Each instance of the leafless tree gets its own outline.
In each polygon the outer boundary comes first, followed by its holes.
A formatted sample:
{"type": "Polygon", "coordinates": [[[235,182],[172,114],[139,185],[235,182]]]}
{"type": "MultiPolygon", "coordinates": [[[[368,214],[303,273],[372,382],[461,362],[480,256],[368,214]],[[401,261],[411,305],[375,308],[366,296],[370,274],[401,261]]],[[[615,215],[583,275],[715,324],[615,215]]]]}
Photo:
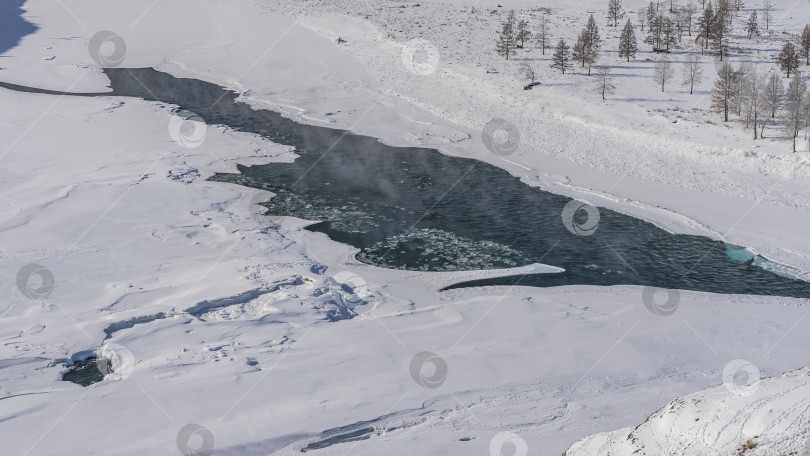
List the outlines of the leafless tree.
{"type": "Polygon", "coordinates": [[[615,93],[615,86],[613,83],[613,79],[610,73],[610,68],[606,66],[601,66],[597,68],[596,79],[596,84],[594,88],[594,92],[601,95],[604,101],[607,95],[611,95],[615,93]]]}
{"type": "Polygon", "coordinates": [[[545,51],[547,47],[547,40],[549,28],[547,19],[545,15],[541,15],[539,28],[537,37],[542,49],[542,55],[545,55],[545,51]]]}
{"type": "Polygon", "coordinates": [[[775,119],[783,104],[784,96],[784,86],[781,78],[778,73],[771,73],[763,89],[762,95],[763,111],[765,115],[761,126],[760,137],[764,137],[764,131],[769,117],[775,119]]]}
{"type": "Polygon", "coordinates": [[[690,94],[693,94],[695,85],[700,84],[704,78],[704,72],[702,60],[699,55],[689,55],[687,58],[682,69],[683,81],[683,86],[690,86],[690,94]]]}
{"type": "Polygon", "coordinates": [[[663,92],[665,91],[666,84],[674,77],[674,70],[670,61],[665,55],[664,57],[656,63],[653,76],[655,81],[660,84],[663,92]]]}
{"type": "Polygon", "coordinates": [[[801,130],[807,121],[808,86],[807,82],[800,72],[796,71],[791,80],[786,91],[785,98],[784,120],[786,129],[793,139],[793,153],[797,151],[796,141],[801,130]]]}
{"type": "Polygon", "coordinates": [[[764,107],[764,99],[763,94],[766,83],[764,75],[758,72],[756,66],[750,66],[742,75],[742,88],[741,92],[746,110],[746,126],[753,127],[754,140],[758,140],[758,130],[760,121],[764,121],[763,117],[764,107]]]}
{"type": "Polygon", "coordinates": [[[536,71],[532,64],[526,62],[521,63],[519,70],[522,76],[526,79],[530,80],[531,83],[534,83],[536,80],[536,71]]]}
{"type": "Polygon", "coordinates": [[[763,17],[765,21],[766,29],[766,30],[770,30],[771,19],[772,5],[770,0],[764,0],[763,9],[763,17]]]}

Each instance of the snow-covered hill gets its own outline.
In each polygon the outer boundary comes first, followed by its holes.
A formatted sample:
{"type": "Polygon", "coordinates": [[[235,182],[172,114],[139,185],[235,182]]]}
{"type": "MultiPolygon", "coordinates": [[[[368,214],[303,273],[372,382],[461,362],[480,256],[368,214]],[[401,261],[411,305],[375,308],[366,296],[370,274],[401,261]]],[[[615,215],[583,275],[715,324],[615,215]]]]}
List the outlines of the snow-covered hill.
{"type": "Polygon", "coordinates": [[[681,397],[670,402],[637,426],[589,436],[572,445],[564,456],[628,456],[633,455],[666,456],[702,456],[706,455],[751,456],[805,456],[810,455],[810,368],[804,368],[776,377],[765,378],[755,382],[747,382],[739,376],[746,373],[743,365],[736,377],[730,376],[723,385],[681,397]]]}

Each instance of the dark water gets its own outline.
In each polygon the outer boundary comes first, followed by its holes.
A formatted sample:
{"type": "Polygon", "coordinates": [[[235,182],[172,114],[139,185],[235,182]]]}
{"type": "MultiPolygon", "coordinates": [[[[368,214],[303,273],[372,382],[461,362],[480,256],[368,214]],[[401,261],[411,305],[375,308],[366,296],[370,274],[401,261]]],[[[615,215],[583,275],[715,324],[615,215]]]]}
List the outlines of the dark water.
{"type": "Polygon", "coordinates": [[[95,357],[91,357],[84,360],[80,360],[74,361],[73,365],[69,367],[69,370],[63,375],[62,380],[72,382],[80,385],[86,387],[102,381],[107,373],[112,371],[109,360],[105,359],[99,360],[95,357]]]}
{"type": "MultiPolygon", "coordinates": [[[[593,285],[629,284],[724,293],[810,297],[810,283],[777,275],[755,265],[762,259],[748,258],[732,249],[734,260],[727,253],[729,245],[698,236],[672,235],[644,221],[600,208],[598,228],[590,236],[575,235],[565,227],[561,214],[570,199],[525,185],[502,169],[478,161],[447,156],[431,149],[388,147],[373,138],[350,134],[340,130],[298,124],[272,111],[256,110],[235,101],[237,94],[203,81],[176,78],[151,69],[107,69],[114,95],[137,97],[174,104],[198,114],[207,124],[223,124],[241,131],[256,133],[276,143],[294,146],[299,157],[294,162],[239,167],[240,174],[218,174],[210,179],[269,190],[277,195],[267,206],[271,214],[322,221],[307,228],[328,234],[332,239],[361,248],[358,259],[378,266],[416,270],[464,270],[510,267],[541,263],[562,267],[566,272],[481,280],[452,286],[459,287],[518,283],[538,287],[584,284],[593,285]]],[[[578,211],[574,220],[582,225],[588,214],[578,211]]]]}

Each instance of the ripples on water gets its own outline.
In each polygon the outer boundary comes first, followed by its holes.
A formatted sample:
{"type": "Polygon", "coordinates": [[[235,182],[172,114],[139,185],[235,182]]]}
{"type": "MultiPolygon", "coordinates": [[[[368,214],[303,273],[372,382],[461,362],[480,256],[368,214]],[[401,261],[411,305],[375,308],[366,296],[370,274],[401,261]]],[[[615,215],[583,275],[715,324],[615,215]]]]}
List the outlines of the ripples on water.
{"type": "Polygon", "coordinates": [[[332,239],[360,248],[359,260],[388,268],[437,271],[500,268],[542,263],[564,268],[566,272],[480,280],[453,286],[519,284],[540,287],[583,284],[594,285],[630,284],[724,293],[810,297],[810,283],[767,272],[760,258],[740,253],[721,242],[698,236],[672,235],[647,222],[601,208],[599,226],[591,236],[574,235],[562,223],[561,212],[570,199],[531,187],[502,169],[478,161],[444,155],[432,149],[387,146],[373,138],[350,134],[339,130],[299,124],[268,110],[255,110],[236,100],[237,95],[213,84],[191,79],[179,79],[151,69],[106,69],[115,95],[132,96],[174,104],[198,114],[209,124],[223,124],[238,130],[259,134],[277,143],[295,147],[299,156],[294,162],[238,167],[240,174],[217,174],[210,179],[264,189],[278,195],[266,205],[270,214],[320,221],[307,229],[328,234],[332,239]]]}

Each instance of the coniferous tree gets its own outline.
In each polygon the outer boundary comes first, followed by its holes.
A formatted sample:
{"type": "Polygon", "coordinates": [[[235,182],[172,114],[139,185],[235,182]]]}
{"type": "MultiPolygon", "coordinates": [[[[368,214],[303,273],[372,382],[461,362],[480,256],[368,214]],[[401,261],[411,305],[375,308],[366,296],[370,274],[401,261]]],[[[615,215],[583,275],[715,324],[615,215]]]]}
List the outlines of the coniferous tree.
{"type": "Polygon", "coordinates": [[[718,70],[718,74],[712,92],[712,102],[711,107],[715,112],[719,112],[723,114],[724,122],[728,122],[729,116],[729,111],[731,110],[738,86],[738,82],[739,74],[730,63],[724,62],[718,70]]]}
{"type": "Polygon", "coordinates": [[[650,1],[650,2],[645,12],[646,17],[648,26],[652,23],[656,16],[658,16],[658,9],[653,1],[650,1]]]}
{"type": "Polygon", "coordinates": [[[531,38],[532,34],[529,28],[529,24],[526,20],[522,20],[517,24],[516,39],[519,43],[519,48],[523,48],[525,44],[525,41],[531,38]]]}
{"type": "Polygon", "coordinates": [[[572,59],[575,61],[580,63],[583,68],[584,68],[587,57],[586,44],[586,32],[582,31],[578,37],[572,49],[572,59]]]}
{"type": "Polygon", "coordinates": [[[595,47],[590,43],[590,36],[587,30],[583,30],[572,49],[572,59],[580,63],[583,68],[588,67],[588,75],[591,75],[591,68],[596,62],[598,57],[598,53],[595,47]]]}
{"type": "Polygon", "coordinates": [[[801,56],[805,59],[807,65],[810,65],[810,24],[805,26],[802,33],[800,40],[800,52],[801,56]]]}
{"type": "Polygon", "coordinates": [[[786,73],[787,78],[790,78],[791,73],[797,70],[799,66],[799,55],[795,45],[791,42],[786,42],[777,58],[777,62],[779,63],[780,69],[786,73]]]}
{"type": "Polygon", "coordinates": [[[679,35],[674,22],[670,17],[664,17],[663,22],[663,29],[662,42],[665,52],[670,52],[670,48],[676,46],[678,42],[678,37],[679,35]]]}
{"type": "Polygon", "coordinates": [[[720,13],[724,19],[728,27],[727,30],[728,32],[734,17],[734,9],[730,1],[731,0],[717,0],[716,13],[720,13]]]}
{"type": "Polygon", "coordinates": [[[660,14],[653,17],[652,21],[649,22],[648,31],[648,35],[645,40],[645,42],[651,45],[654,52],[659,52],[663,50],[665,26],[665,21],[663,15],[660,14]]]}
{"type": "Polygon", "coordinates": [[[758,17],[756,9],[752,13],[747,23],[746,27],[746,31],[748,34],[748,38],[751,39],[755,35],[759,36],[759,32],[758,17]]]}
{"type": "Polygon", "coordinates": [[[631,57],[635,58],[638,49],[638,45],[635,33],[631,21],[628,19],[620,35],[619,50],[619,58],[626,58],[629,63],[631,57]]]}
{"type": "Polygon", "coordinates": [[[702,15],[699,19],[698,24],[698,35],[696,41],[701,44],[701,50],[704,51],[709,45],[712,34],[712,26],[714,22],[714,16],[715,16],[711,1],[709,1],[708,4],[704,10],[702,15]]]}
{"type": "Polygon", "coordinates": [[[587,37],[587,44],[597,52],[601,47],[601,40],[597,24],[592,14],[586,25],[585,30],[587,37]]]}
{"type": "Polygon", "coordinates": [[[515,30],[515,13],[512,9],[508,14],[498,38],[496,41],[496,50],[500,55],[504,55],[508,61],[511,54],[517,46],[515,30]]]}
{"type": "Polygon", "coordinates": [[[591,15],[585,28],[580,34],[572,50],[572,59],[580,63],[583,68],[587,67],[589,76],[591,73],[591,69],[598,59],[601,42],[597,25],[592,15],[591,15]]]}
{"type": "Polygon", "coordinates": [[[625,13],[623,12],[622,5],[622,0],[609,0],[608,7],[608,18],[609,22],[613,20],[613,26],[617,27],[618,20],[624,17],[625,13]]]}
{"type": "Polygon", "coordinates": [[[571,61],[570,47],[565,41],[561,39],[556,46],[554,53],[552,57],[552,62],[551,67],[557,69],[561,70],[562,74],[565,74],[566,70],[571,68],[571,61]]]}
{"type": "Polygon", "coordinates": [[[731,31],[730,26],[730,22],[728,19],[728,5],[721,0],[718,5],[717,11],[715,12],[714,19],[711,26],[711,47],[714,54],[718,56],[720,61],[723,61],[725,56],[728,52],[728,36],[731,31]]]}

